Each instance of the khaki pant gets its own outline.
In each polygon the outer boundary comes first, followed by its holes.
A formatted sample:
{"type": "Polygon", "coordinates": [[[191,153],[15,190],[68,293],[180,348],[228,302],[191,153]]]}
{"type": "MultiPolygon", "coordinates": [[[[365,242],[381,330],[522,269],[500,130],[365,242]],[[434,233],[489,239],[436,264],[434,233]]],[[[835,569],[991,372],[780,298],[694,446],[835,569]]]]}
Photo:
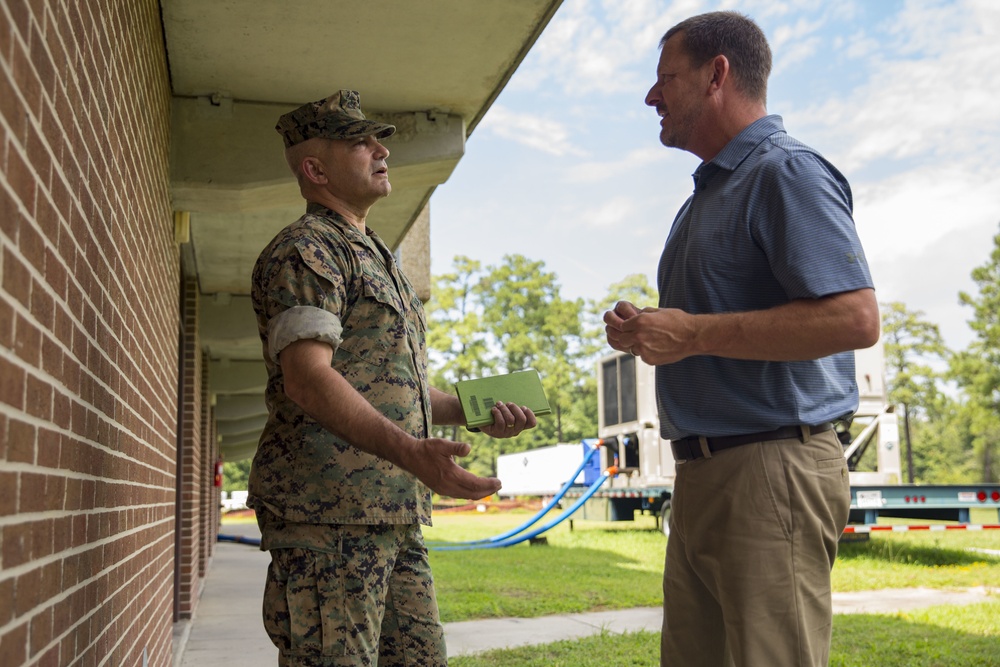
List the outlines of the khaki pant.
{"type": "Polygon", "coordinates": [[[848,519],[850,500],[848,473],[841,445],[832,430],[811,436],[807,442],[793,439],[748,444],[677,465],[664,576],[664,616],[661,643],[661,665],[691,667],[820,667],[828,664],[832,624],[830,577],[839,538],[848,519]]]}
{"type": "Polygon", "coordinates": [[[280,667],[435,667],[447,665],[446,648],[430,570],[420,528],[415,525],[296,525],[277,522],[273,542],[286,544],[270,548],[272,560],[268,570],[263,606],[264,627],[279,650],[280,667]]]}

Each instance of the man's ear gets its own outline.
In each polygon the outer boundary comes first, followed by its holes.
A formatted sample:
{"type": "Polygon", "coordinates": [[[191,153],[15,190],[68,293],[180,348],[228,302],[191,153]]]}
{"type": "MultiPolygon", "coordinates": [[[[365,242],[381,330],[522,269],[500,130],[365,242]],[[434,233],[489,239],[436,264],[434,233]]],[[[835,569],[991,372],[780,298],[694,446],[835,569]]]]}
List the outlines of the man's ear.
{"type": "Polygon", "coordinates": [[[305,180],[317,184],[325,184],[329,181],[325,171],[325,167],[319,159],[313,156],[309,156],[303,159],[301,166],[301,172],[305,180]]]}
{"type": "Polygon", "coordinates": [[[710,79],[709,83],[710,87],[710,92],[721,90],[727,81],[730,68],[727,57],[721,54],[710,60],[710,79]]]}

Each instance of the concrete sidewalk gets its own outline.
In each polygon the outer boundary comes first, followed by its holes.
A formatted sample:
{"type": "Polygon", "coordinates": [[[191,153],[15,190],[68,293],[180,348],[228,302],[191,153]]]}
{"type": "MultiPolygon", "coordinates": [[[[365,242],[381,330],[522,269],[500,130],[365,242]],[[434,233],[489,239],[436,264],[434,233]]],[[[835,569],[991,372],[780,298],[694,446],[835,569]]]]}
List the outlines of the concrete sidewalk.
{"type": "MultiPolygon", "coordinates": [[[[173,667],[214,667],[236,663],[243,667],[275,667],[278,653],[263,629],[260,610],[265,573],[270,559],[268,554],[245,544],[223,542],[218,544],[195,617],[192,621],[175,625],[173,667]]],[[[584,637],[604,631],[621,633],[639,630],[659,632],[662,615],[660,608],[640,608],[625,610],[562,615],[528,619],[490,619],[445,624],[445,631],[449,657],[492,649],[537,644],[584,637]]],[[[966,604],[990,599],[986,589],[965,589],[956,591],[916,588],[834,594],[834,613],[886,613],[943,604],[966,604]]],[[[260,537],[254,523],[224,526],[224,534],[260,537]]]]}

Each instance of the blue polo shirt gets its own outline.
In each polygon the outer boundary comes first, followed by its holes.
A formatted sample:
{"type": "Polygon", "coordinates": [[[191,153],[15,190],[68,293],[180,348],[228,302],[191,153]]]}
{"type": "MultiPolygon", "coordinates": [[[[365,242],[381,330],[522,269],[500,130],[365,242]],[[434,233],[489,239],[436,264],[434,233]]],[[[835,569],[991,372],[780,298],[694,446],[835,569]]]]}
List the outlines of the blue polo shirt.
{"type": "MultiPolygon", "coordinates": [[[[796,299],[810,299],[874,286],[853,221],[851,188],[843,175],[817,152],[787,135],[779,115],[761,117],[741,132],[712,160],[699,166],[694,175],[695,189],[673,222],[658,268],[659,307],[677,308],[693,314],[740,312],[768,309],[796,299]]],[[[655,368],[661,437],[674,439],[691,435],[719,436],[758,432],[795,424],[818,424],[855,411],[859,405],[852,351],[811,361],[777,362],[739,360],[703,355],[655,368]]]]}

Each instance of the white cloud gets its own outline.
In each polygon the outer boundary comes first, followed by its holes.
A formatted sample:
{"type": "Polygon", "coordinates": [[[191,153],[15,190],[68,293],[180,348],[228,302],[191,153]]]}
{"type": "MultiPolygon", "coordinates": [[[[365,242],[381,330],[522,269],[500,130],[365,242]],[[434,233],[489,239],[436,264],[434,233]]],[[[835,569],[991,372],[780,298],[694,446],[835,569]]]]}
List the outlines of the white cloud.
{"type": "Polygon", "coordinates": [[[800,18],[794,25],[782,25],[775,29],[773,35],[769,41],[773,53],[781,53],[786,51],[786,44],[790,44],[794,47],[796,43],[812,37],[823,24],[823,20],[809,20],[805,18],[800,18]]]}
{"type": "Polygon", "coordinates": [[[847,171],[858,170],[873,163],[918,157],[940,159],[954,154],[982,150],[984,136],[995,142],[1000,132],[1000,113],[997,109],[995,91],[1000,90],[1000,69],[986,64],[1000,62],[1000,3],[968,2],[964,11],[920,4],[905,9],[898,18],[903,25],[926,26],[942,21],[956,28],[951,32],[933,29],[933,40],[923,34],[930,29],[925,27],[896,44],[894,53],[881,55],[868,64],[872,74],[868,81],[845,97],[836,97],[793,114],[802,125],[813,125],[819,134],[827,136],[826,145],[842,147],[833,157],[838,166],[847,171]],[[930,56],[919,54],[919,47],[933,50],[930,56]],[[960,14],[962,23],[955,26],[960,14]]]}
{"type": "Polygon", "coordinates": [[[970,277],[973,268],[986,262],[993,248],[992,239],[1000,227],[1000,171],[982,171],[957,157],[953,161],[904,172],[878,182],[864,183],[855,188],[855,217],[871,268],[880,301],[901,301],[911,309],[924,311],[927,320],[937,324],[950,347],[960,350],[972,339],[965,322],[971,315],[970,309],[958,305],[958,291],[976,292],[970,277]]]}
{"type": "Polygon", "coordinates": [[[687,17],[706,9],[703,0],[680,0],[666,4],[655,0],[605,0],[599,3],[589,0],[566,0],[560,8],[511,82],[510,87],[517,91],[538,90],[550,87],[567,96],[578,97],[598,92],[621,92],[647,88],[653,82],[659,41],[668,28],[687,17]]]}
{"type": "Polygon", "coordinates": [[[609,229],[626,229],[637,208],[637,204],[632,197],[617,196],[605,200],[596,207],[589,207],[580,214],[579,218],[582,223],[590,227],[609,229]]]}
{"type": "Polygon", "coordinates": [[[570,183],[593,183],[606,182],[620,176],[642,170],[652,164],[666,162],[670,157],[670,153],[661,146],[656,145],[633,150],[620,159],[608,161],[594,161],[576,164],[567,168],[565,180],[570,183]]]}
{"type": "Polygon", "coordinates": [[[515,112],[499,104],[494,104],[478,127],[479,131],[487,130],[501,137],[543,152],[556,156],[571,155],[582,156],[586,153],[573,145],[570,139],[570,133],[565,125],[557,121],[538,115],[515,112]]]}
{"type": "MultiPolygon", "coordinates": [[[[1000,223],[1000,171],[977,171],[976,166],[956,160],[942,164],[927,166],[895,175],[880,181],[855,184],[855,219],[870,261],[887,261],[919,253],[925,248],[936,246],[946,238],[962,234],[967,229],[1000,223]]],[[[969,246],[969,257],[982,254],[983,248],[969,246]]]]}

